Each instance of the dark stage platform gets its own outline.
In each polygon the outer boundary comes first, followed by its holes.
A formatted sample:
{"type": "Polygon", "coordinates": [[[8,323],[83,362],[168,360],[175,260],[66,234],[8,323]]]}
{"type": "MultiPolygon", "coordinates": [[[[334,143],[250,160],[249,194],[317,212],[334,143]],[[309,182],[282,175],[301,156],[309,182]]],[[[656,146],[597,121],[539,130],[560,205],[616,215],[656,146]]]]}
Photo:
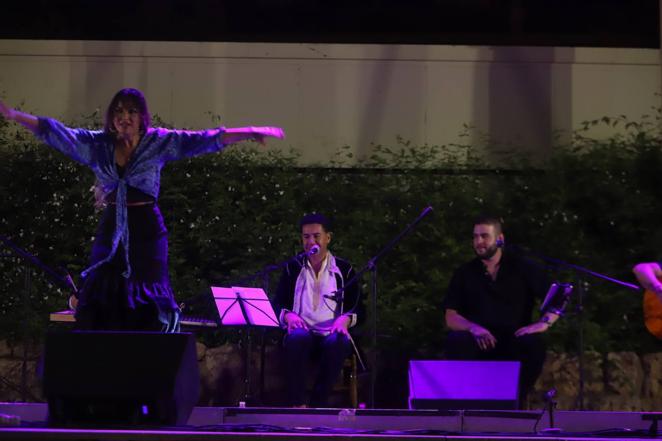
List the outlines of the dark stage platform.
{"type": "Polygon", "coordinates": [[[452,439],[463,440],[533,440],[648,439],[659,436],[656,419],[662,419],[662,413],[569,411],[554,411],[554,428],[547,412],[529,411],[496,411],[462,410],[446,411],[422,410],[316,409],[266,408],[232,408],[198,407],[194,409],[186,426],[175,427],[89,428],[52,428],[47,425],[47,404],[21,403],[0,403],[0,413],[14,417],[1,419],[7,424],[16,423],[20,418],[20,426],[0,428],[0,439],[31,440],[267,440],[313,439],[346,440],[452,439]]]}

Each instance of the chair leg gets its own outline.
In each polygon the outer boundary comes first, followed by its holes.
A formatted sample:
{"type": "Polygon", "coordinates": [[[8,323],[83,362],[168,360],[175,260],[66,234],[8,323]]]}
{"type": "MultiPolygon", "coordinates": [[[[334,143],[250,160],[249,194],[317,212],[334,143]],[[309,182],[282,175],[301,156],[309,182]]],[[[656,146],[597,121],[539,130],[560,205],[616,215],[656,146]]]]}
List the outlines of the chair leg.
{"type": "Polygon", "coordinates": [[[349,387],[350,391],[350,401],[352,408],[356,409],[358,406],[358,385],[357,362],[356,354],[352,354],[350,361],[351,365],[350,378],[350,383],[349,387]]]}

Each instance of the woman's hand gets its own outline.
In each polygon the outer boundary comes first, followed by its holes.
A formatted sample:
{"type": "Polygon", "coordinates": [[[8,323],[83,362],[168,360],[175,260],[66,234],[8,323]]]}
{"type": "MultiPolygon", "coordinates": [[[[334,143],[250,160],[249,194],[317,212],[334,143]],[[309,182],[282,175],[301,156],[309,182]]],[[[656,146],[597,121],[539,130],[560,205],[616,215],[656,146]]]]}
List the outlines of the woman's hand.
{"type": "Polygon", "coordinates": [[[257,142],[264,145],[266,138],[270,137],[280,139],[285,139],[285,134],[282,128],[276,127],[266,127],[251,127],[231,128],[227,128],[223,134],[221,135],[225,144],[231,144],[242,141],[249,140],[257,142]]]}
{"type": "Polygon", "coordinates": [[[8,107],[4,102],[0,100],[0,115],[2,115],[5,119],[9,120],[13,120],[15,112],[13,108],[8,107]]]}
{"type": "Polygon", "coordinates": [[[252,137],[254,141],[259,143],[263,145],[265,144],[265,138],[270,137],[281,139],[285,139],[285,134],[282,128],[276,127],[251,127],[252,137]]]}
{"type": "Polygon", "coordinates": [[[0,101],[0,113],[5,119],[15,121],[22,125],[34,133],[36,133],[38,128],[38,118],[30,114],[18,111],[14,109],[9,107],[2,101],[0,101]]]}

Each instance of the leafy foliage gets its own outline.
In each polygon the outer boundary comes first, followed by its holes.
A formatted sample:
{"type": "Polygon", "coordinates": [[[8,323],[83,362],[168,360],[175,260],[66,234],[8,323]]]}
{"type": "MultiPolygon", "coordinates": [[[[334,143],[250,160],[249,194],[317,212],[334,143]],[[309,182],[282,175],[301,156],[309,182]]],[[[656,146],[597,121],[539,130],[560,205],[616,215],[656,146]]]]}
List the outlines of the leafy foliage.
{"type": "MultiPolygon", "coordinates": [[[[164,169],[160,202],[170,234],[170,270],[175,290],[190,312],[204,313],[209,284],[231,284],[301,250],[296,225],[301,214],[318,210],[334,218],[335,232],[331,246],[335,253],[351,260],[359,270],[429,205],[435,210],[377,263],[377,323],[380,347],[404,357],[438,357],[443,347],[443,320],[440,303],[454,267],[472,257],[469,240],[473,217],[486,211],[503,215],[509,243],[633,283],[631,268],[637,261],[657,259],[662,239],[657,217],[662,196],[662,155],[655,117],[633,122],[620,117],[587,122],[567,145],[559,145],[548,160],[534,166],[515,156],[500,169],[489,165],[478,152],[489,150],[489,145],[414,146],[401,139],[393,146],[374,146],[372,156],[355,161],[344,147],[325,167],[297,167],[297,153],[239,146],[228,148],[224,153],[183,161],[164,169]],[[622,126],[622,134],[603,140],[590,137],[592,128],[604,124],[622,126]]],[[[89,189],[94,180],[90,172],[44,146],[20,128],[0,120],[1,187],[0,232],[52,267],[67,266],[74,275],[85,267],[97,219],[89,189]]],[[[656,348],[642,326],[641,295],[605,281],[552,265],[551,276],[585,287],[582,320],[586,347],[603,351],[629,349],[647,351],[656,348]]],[[[47,326],[48,313],[63,308],[69,294],[48,280],[40,270],[25,265],[8,251],[0,262],[0,336],[12,339],[39,338],[47,326]],[[26,268],[30,268],[31,291],[25,292],[26,268]]],[[[556,350],[574,350],[578,334],[575,296],[567,320],[554,327],[549,340],[556,350]]],[[[87,115],[78,125],[99,126],[99,115],[87,115]]],[[[276,274],[250,282],[275,287],[276,274]]],[[[370,292],[368,275],[361,282],[364,293],[370,292]]]]}

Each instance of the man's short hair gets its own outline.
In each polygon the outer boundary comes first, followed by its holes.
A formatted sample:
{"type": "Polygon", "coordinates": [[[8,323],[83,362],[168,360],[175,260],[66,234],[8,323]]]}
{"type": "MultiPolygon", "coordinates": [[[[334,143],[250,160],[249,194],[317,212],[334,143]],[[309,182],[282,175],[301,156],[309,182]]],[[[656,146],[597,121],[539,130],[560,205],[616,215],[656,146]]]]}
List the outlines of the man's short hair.
{"type": "Polygon", "coordinates": [[[299,229],[303,228],[304,225],[315,224],[321,224],[326,233],[331,231],[331,223],[329,219],[325,216],[319,213],[312,213],[303,216],[299,222],[299,229]]]}
{"type": "Polygon", "coordinates": [[[494,226],[496,234],[503,233],[503,221],[501,217],[492,215],[479,215],[474,221],[473,225],[490,225],[494,226]]]}

